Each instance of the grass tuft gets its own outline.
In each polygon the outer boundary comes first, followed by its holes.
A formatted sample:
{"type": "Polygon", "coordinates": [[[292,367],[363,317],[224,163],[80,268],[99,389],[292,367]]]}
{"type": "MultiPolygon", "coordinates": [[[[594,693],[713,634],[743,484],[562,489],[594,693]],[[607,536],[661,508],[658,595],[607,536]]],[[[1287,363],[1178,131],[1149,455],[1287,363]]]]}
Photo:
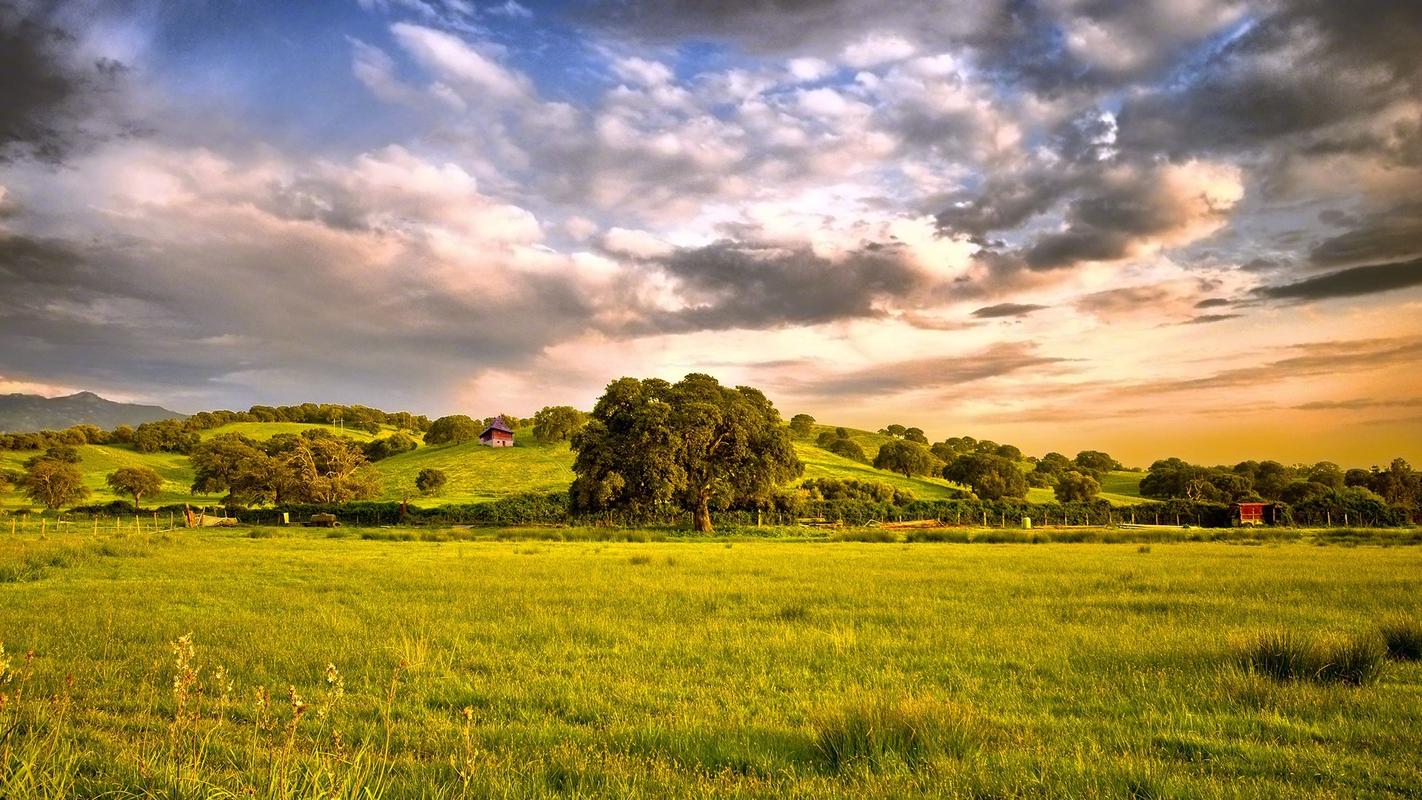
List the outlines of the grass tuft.
{"type": "Polygon", "coordinates": [[[945,755],[959,759],[977,747],[979,738],[959,709],[937,700],[920,698],[906,698],[892,703],[879,700],[863,700],[849,705],[815,724],[814,750],[820,764],[828,770],[838,772],[862,769],[881,772],[898,764],[913,770],[936,756],[945,755]]]}
{"type": "Polygon", "coordinates": [[[1379,675],[1387,653],[1379,638],[1370,635],[1332,639],[1319,642],[1290,631],[1277,631],[1260,635],[1242,649],[1239,655],[1241,666],[1250,671],[1280,681],[1308,681],[1354,685],[1361,685],[1374,681],[1379,675]]]}
{"type": "Polygon", "coordinates": [[[1422,623],[1409,619],[1399,619],[1384,624],[1380,630],[1386,649],[1388,658],[1399,661],[1415,661],[1422,660],[1422,623]]]}

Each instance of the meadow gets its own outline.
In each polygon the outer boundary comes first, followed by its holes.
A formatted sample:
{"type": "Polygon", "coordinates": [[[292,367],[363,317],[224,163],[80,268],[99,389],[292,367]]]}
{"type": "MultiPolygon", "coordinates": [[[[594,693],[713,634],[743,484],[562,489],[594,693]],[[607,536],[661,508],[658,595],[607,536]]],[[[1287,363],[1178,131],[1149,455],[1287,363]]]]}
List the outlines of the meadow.
{"type": "Polygon", "coordinates": [[[1323,537],[1229,543],[1037,544],[858,543],[814,540],[693,539],[667,532],[597,530],[457,531],[238,528],[123,536],[0,536],[0,635],[10,678],[0,688],[0,797],[905,797],[1415,797],[1422,789],[1422,664],[1388,660],[1362,685],[1308,679],[1280,680],[1240,660],[1263,635],[1290,632],[1296,640],[1376,642],[1381,628],[1421,617],[1422,549],[1323,537]]]}

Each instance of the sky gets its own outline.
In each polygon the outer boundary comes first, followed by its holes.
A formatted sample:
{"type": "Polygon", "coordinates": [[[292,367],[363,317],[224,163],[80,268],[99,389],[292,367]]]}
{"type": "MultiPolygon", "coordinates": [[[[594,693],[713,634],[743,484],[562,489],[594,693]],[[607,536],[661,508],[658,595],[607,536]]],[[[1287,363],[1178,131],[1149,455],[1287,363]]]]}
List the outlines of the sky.
{"type": "Polygon", "coordinates": [[[188,411],[310,401],[357,403],[429,414],[526,414],[552,403],[589,407],[611,379],[704,373],[764,390],[782,412],[863,428],[917,424],[935,440],[962,434],[1016,444],[1030,453],[1103,449],[1136,466],[1170,455],[1213,464],[1260,458],[1366,466],[1422,451],[1422,3],[1381,0],[989,0],[971,3],[888,0],[308,0],[0,2],[0,392],[93,392],[188,411]]]}

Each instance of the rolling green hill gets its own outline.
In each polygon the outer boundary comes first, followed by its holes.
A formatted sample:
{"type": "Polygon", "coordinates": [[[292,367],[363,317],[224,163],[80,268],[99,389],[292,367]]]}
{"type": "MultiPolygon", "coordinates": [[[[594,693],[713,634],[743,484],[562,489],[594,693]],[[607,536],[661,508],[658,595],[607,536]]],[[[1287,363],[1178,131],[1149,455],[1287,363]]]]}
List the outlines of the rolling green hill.
{"type": "Polygon", "coordinates": [[[281,434],[299,434],[310,429],[321,429],[336,435],[342,435],[359,442],[365,442],[388,435],[395,429],[387,427],[378,435],[354,428],[344,428],[334,425],[287,422],[237,422],[199,432],[201,439],[207,440],[222,434],[237,433],[259,441],[268,439],[281,434]]]}
{"type": "MultiPolygon", "coordinates": [[[[172,453],[140,453],[124,446],[106,445],[85,445],[77,448],[81,458],[80,466],[91,494],[83,503],[103,503],[118,499],[129,501],[127,497],[120,498],[110,491],[105,482],[106,476],[119,468],[133,466],[149,467],[164,478],[163,494],[155,499],[144,498],[143,506],[175,503],[212,504],[216,498],[193,495],[189,490],[194,476],[186,455],[172,453]]],[[[36,455],[36,451],[0,451],[0,469],[17,472],[23,470],[23,462],[36,455]]],[[[0,494],[0,508],[35,508],[36,504],[29,501],[19,492],[13,489],[0,494]]]]}
{"type": "MultiPolygon", "coordinates": [[[[496,449],[484,447],[475,442],[453,445],[426,446],[375,463],[384,478],[380,499],[398,501],[409,495],[413,504],[424,505],[482,502],[524,492],[551,493],[565,490],[572,479],[572,454],[567,443],[541,444],[534,441],[529,428],[517,431],[517,447],[496,449]],[[413,479],[424,468],[442,469],[448,476],[448,485],[437,498],[416,497],[413,479]]],[[[87,503],[102,503],[118,499],[104,483],[107,474],[123,466],[148,466],[165,478],[164,493],[159,497],[145,500],[143,505],[179,503],[214,505],[219,497],[193,495],[189,489],[193,476],[186,456],[170,453],[141,453],[118,445],[87,445],[79,448],[87,486],[93,491],[87,503]]],[[[953,498],[954,483],[935,477],[906,478],[830,453],[814,445],[813,436],[833,426],[819,426],[809,439],[795,441],[796,453],[805,465],[804,479],[825,477],[880,481],[911,492],[916,498],[927,500],[953,498]]],[[[320,428],[364,442],[378,437],[363,431],[333,426],[284,423],[237,423],[201,432],[204,440],[223,433],[238,433],[260,440],[281,434],[320,428]]],[[[1140,473],[1113,472],[1104,480],[1102,497],[1118,505],[1138,504],[1140,473]]],[[[849,435],[871,457],[892,437],[850,428],[849,435]]],[[[35,451],[0,451],[0,469],[18,472],[35,451]]],[[[0,492],[0,508],[34,507],[16,491],[0,492]]],[[[1031,489],[1027,498],[1035,502],[1049,502],[1054,498],[1050,489],[1031,489]]]]}
{"type": "Polygon", "coordinates": [[[516,432],[516,446],[509,448],[484,447],[477,442],[427,446],[377,462],[376,466],[385,476],[381,499],[400,500],[408,494],[416,505],[482,502],[513,494],[532,492],[548,493],[566,490],[573,478],[572,468],[573,456],[567,443],[542,444],[535,442],[530,429],[521,429],[516,432]],[[446,473],[448,481],[444,491],[436,498],[419,498],[415,496],[414,481],[419,471],[426,468],[438,469],[446,473]]]}

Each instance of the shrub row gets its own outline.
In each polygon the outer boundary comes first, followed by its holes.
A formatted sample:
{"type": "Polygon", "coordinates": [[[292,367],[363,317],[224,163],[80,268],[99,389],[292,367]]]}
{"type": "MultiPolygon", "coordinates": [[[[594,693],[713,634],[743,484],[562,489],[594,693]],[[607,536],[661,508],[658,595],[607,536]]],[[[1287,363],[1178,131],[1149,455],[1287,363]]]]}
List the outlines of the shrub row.
{"type": "MultiPolygon", "coordinates": [[[[1035,526],[1066,525],[1108,526],[1130,523],[1225,528],[1232,526],[1228,505],[1174,499],[1119,508],[1103,500],[1072,503],[1035,503],[1013,499],[993,501],[970,499],[916,500],[900,503],[860,499],[800,499],[793,503],[779,502],[769,508],[719,510],[714,514],[717,525],[758,526],[794,526],[807,519],[843,526],[862,526],[886,522],[931,520],[946,525],[1021,528],[1023,519],[1030,518],[1035,526]]],[[[340,505],[292,504],[273,509],[229,509],[229,514],[248,524],[270,524],[286,511],[294,523],[306,521],[312,514],[326,513],[349,525],[378,525],[399,523],[493,525],[575,524],[605,526],[689,526],[690,514],[674,509],[654,514],[617,512],[573,513],[565,493],[515,495],[483,503],[404,509],[396,502],[356,502],[340,505]]],[[[1410,524],[1405,509],[1383,505],[1367,514],[1352,513],[1346,518],[1355,524],[1377,527],[1401,527],[1410,524]]],[[[1311,506],[1282,510],[1283,523],[1319,527],[1329,520],[1335,524],[1345,520],[1341,512],[1330,517],[1311,506]]],[[[127,502],[117,501],[72,509],[75,513],[122,516],[134,513],[127,502]]],[[[161,513],[182,512],[183,505],[156,508],[161,513]]]]}

